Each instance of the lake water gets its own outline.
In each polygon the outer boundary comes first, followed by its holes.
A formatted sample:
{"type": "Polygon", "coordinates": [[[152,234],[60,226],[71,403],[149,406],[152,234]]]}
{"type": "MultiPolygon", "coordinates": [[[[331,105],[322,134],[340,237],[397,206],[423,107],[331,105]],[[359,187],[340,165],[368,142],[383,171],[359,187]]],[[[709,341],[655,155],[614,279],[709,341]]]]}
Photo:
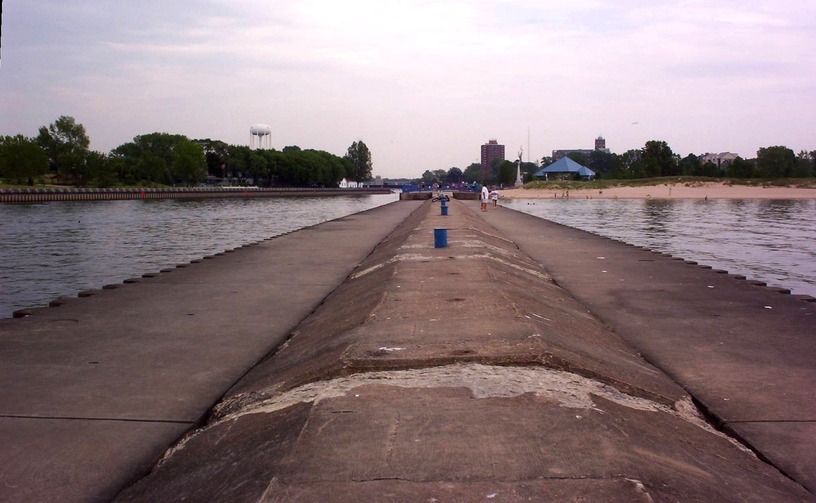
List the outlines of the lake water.
{"type": "MultiPolygon", "coordinates": [[[[54,299],[159,270],[290,231],[365,210],[397,200],[396,194],[340,197],[70,202],[0,205],[0,317],[10,317],[15,309],[46,305],[54,299]]],[[[577,200],[518,200],[503,202],[506,206],[563,224],[699,262],[816,297],[816,201],[577,200]]]]}
{"type": "Polygon", "coordinates": [[[694,261],[776,286],[790,288],[794,294],[806,294],[816,297],[816,200],[700,200],[516,199],[503,202],[505,206],[572,227],[694,261]]]}
{"type": "Polygon", "coordinates": [[[182,263],[250,243],[389,203],[398,199],[396,194],[330,197],[232,198],[197,200],[149,200],[15,204],[0,204],[0,318],[9,318],[16,309],[46,305],[59,296],[74,296],[80,291],[96,288],[182,263]]]}

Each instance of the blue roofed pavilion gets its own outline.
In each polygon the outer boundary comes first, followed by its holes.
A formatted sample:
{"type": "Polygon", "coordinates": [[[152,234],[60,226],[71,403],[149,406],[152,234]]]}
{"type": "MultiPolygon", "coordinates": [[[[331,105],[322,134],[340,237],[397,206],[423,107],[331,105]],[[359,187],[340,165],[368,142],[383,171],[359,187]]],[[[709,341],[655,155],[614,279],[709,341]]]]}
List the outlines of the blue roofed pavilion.
{"type": "Polygon", "coordinates": [[[596,175],[594,171],[578,163],[567,157],[563,157],[554,163],[536,172],[533,176],[535,178],[547,178],[567,175],[572,176],[578,176],[585,179],[594,179],[596,175]]]}

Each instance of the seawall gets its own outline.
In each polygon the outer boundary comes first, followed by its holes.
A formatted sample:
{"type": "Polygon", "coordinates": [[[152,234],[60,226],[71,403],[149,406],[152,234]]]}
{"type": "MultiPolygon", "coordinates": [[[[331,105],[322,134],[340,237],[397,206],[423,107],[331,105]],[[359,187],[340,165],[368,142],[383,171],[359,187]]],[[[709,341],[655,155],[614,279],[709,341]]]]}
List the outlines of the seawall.
{"type": "Polygon", "coordinates": [[[19,203],[65,201],[85,201],[163,199],[189,199],[251,197],[290,197],[389,194],[391,189],[375,188],[351,189],[329,188],[283,188],[233,187],[227,188],[207,187],[197,188],[64,188],[0,189],[0,203],[19,203]]]}
{"type": "Polygon", "coordinates": [[[28,310],[24,319],[0,319],[0,501],[57,501],[67,502],[110,501],[119,491],[145,474],[168,447],[201,422],[226,390],[263,357],[284,341],[293,327],[305,317],[420,203],[394,203],[197,260],[83,293],[75,299],[60,299],[53,307],[28,310]]]}
{"type": "MultiPolygon", "coordinates": [[[[647,358],[632,343],[550,273],[544,256],[537,260],[514,241],[521,234],[534,242],[543,228],[504,209],[478,212],[478,203],[453,201],[444,217],[438,205],[426,202],[373,251],[313,314],[296,327],[288,341],[236,383],[215,408],[207,423],[166,453],[152,474],[121,494],[117,501],[149,501],[157,497],[189,501],[473,501],[582,500],[598,501],[814,501],[803,477],[783,473],[777,465],[757,457],[741,440],[720,430],[680,381],[647,358]],[[448,247],[434,248],[434,229],[447,228],[448,247]]],[[[728,386],[731,374],[720,367],[708,371],[704,379],[728,386]]],[[[786,298],[803,310],[787,326],[806,321],[811,303],[786,298]]],[[[681,355],[689,343],[662,337],[661,343],[681,355]]],[[[647,298],[637,319],[646,327],[653,321],[647,298]]],[[[632,275],[628,290],[649,289],[641,276],[632,275]]],[[[748,290],[747,296],[765,303],[764,295],[783,296],[775,292],[748,290]]],[[[690,265],[667,259],[668,275],[690,265]]],[[[577,260],[588,270],[598,258],[577,260]]],[[[692,314],[699,306],[691,303],[680,316],[692,314]]],[[[738,289],[755,287],[731,279],[738,289]]],[[[797,454],[789,450],[783,457],[793,461],[797,454]]],[[[612,248],[628,248],[620,243],[605,242],[612,248]]],[[[801,417],[802,408],[786,412],[801,417]]]]}
{"type": "Polygon", "coordinates": [[[637,501],[813,501],[813,474],[814,304],[720,273],[501,208],[480,213],[477,202],[452,200],[444,217],[438,203],[404,201],[286,235],[145,278],[16,320],[1,321],[0,453],[6,465],[0,474],[10,500],[107,501],[119,492],[117,501],[523,501],[534,500],[637,501]],[[434,248],[434,229],[446,228],[448,247],[434,248]]]}

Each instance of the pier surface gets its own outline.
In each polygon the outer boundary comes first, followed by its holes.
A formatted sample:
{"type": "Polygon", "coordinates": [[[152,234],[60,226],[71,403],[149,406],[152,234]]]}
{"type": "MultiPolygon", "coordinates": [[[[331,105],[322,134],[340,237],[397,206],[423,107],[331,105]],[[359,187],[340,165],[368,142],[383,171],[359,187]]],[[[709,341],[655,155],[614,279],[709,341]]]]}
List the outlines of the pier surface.
{"type": "Polygon", "coordinates": [[[7,501],[520,501],[816,501],[816,395],[815,304],[718,272],[502,208],[480,213],[477,202],[450,201],[448,216],[441,215],[439,203],[403,201],[269,240],[112,289],[103,289],[21,320],[0,320],[0,460],[0,492],[7,501]],[[433,248],[436,228],[447,228],[448,247],[433,248]]]}
{"type": "Polygon", "coordinates": [[[202,421],[208,410],[232,384],[287,337],[291,329],[306,316],[420,203],[392,204],[325,223],[154,274],[79,295],[85,298],[60,299],[55,307],[31,310],[34,316],[0,322],[0,501],[110,501],[121,489],[145,473],[170,445],[202,421]]]}

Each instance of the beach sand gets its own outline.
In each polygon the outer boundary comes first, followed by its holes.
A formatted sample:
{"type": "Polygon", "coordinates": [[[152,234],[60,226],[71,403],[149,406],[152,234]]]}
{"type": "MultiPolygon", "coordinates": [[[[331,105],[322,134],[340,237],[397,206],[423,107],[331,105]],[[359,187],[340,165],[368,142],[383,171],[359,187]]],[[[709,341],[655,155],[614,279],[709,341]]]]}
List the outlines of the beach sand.
{"type": "MultiPolygon", "coordinates": [[[[816,199],[816,189],[812,188],[780,187],[764,187],[737,185],[732,185],[716,182],[706,182],[689,186],[684,184],[665,184],[649,186],[629,187],[612,187],[601,190],[597,189],[569,189],[569,198],[574,199],[709,199],[816,199]]],[[[522,189],[501,189],[500,194],[502,198],[513,199],[548,198],[561,198],[567,196],[566,189],[522,189]]]]}

